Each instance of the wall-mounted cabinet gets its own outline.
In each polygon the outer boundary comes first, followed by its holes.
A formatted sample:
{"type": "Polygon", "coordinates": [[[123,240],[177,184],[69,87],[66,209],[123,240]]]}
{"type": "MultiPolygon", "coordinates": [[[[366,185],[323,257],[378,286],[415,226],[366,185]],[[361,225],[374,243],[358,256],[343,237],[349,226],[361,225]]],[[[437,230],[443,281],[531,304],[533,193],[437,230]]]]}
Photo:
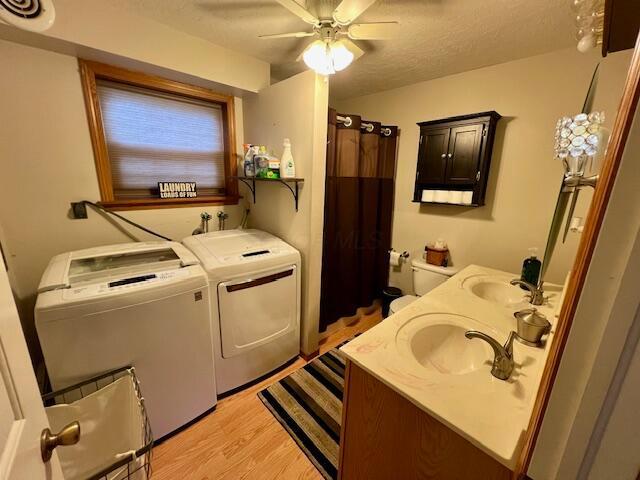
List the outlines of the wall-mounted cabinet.
{"type": "Polygon", "coordinates": [[[418,123],[420,130],[420,136],[414,195],[413,202],[426,203],[444,203],[471,206],[483,205],[496,126],[501,116],[494,111],[454,117],[445,119],[418,123]]]}
{"type": "Polygon", "coordinates": [[[603,27],[602,50],[602,56],[605,57],[609,53],[629,49],[634,47],[640,30],[640,9],[637,0],[605,0],[605,6],[603,27]]]}

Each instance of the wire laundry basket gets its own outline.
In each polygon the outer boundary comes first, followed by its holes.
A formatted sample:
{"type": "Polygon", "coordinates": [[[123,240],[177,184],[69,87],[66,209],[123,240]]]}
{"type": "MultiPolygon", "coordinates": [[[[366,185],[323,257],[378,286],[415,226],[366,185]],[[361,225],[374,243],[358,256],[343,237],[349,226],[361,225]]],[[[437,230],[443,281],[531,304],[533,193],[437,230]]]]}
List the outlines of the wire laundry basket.
{"type": "Polygon", "coordinates": [[[102,374],[72,386],[47,394],[42,397],[45,407],[50,407],[58,405],[67,405],[96,393],[124,377],[129,376],[140,411],[138,412],[141,421],[142,445],[138,448],[117,456],[118,458],[107,466],[83,478],[90,480],[145,480],[151,477],[151,463],[152,449],[154,441],[140,386],[133,367],[123,367],[102,374]]]}

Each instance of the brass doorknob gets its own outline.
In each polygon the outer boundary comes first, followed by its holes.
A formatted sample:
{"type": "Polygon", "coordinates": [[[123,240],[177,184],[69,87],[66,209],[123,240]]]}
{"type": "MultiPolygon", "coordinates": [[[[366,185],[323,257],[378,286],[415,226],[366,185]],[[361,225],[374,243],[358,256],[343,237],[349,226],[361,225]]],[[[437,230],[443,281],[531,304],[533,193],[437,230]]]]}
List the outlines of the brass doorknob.
{"type": "Polygon", "coordinates": [[[41,454],[43,462],[48,462],[51,458],[53,450],[60,445],[65,446],[77,444],[80,438],[80,425],[78,420],[67,425],[57,434],[52,434],[49,428],[44,429],[41,434],[41,441],[40,445],[41,449],[41,454]]]}

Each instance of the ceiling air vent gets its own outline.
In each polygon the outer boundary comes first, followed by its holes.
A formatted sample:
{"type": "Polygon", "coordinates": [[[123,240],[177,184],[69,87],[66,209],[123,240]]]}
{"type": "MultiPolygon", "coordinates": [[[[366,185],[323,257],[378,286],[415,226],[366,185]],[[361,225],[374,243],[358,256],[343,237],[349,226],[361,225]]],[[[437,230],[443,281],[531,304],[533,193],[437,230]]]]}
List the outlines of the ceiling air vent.
{"type": "Polygon", "coordinates": [[[46,30],[51,27],[55,19],[55,11],[52,0],[0,0],[0,21],[22,29],[36,32],[40,32],[46,30]]]}

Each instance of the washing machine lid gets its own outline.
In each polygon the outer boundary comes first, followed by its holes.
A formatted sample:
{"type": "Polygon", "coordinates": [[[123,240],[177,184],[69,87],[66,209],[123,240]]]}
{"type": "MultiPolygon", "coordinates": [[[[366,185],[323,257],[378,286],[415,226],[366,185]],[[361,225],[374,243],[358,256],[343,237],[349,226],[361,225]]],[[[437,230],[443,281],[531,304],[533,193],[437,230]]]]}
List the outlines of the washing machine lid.
{"type": "Polygon", "coordinates": [[[171,271],[199,263],[195,255],[178,242],[141,242],[111,245],[64,253],[56,256],[51,260],[43,275],[37,293],[42,293],[47,291],[72,287],[79,284],[103,283],[115,278],[122,282],[134,282],[144,279],[145,274],[156,271],[171,271]]]}
{"type": "Polygon", "coordinates": [[[209,272],[219,268],[240,265],[267,263],[279,258],[284,259],[288,256],[300,257],[297,250],[279,238],[266,232],[253,229],[240,230],[238,229],[213,232],[188,237],[183,240],[183,244],[197,255],[205,270],[209,272]]]}

